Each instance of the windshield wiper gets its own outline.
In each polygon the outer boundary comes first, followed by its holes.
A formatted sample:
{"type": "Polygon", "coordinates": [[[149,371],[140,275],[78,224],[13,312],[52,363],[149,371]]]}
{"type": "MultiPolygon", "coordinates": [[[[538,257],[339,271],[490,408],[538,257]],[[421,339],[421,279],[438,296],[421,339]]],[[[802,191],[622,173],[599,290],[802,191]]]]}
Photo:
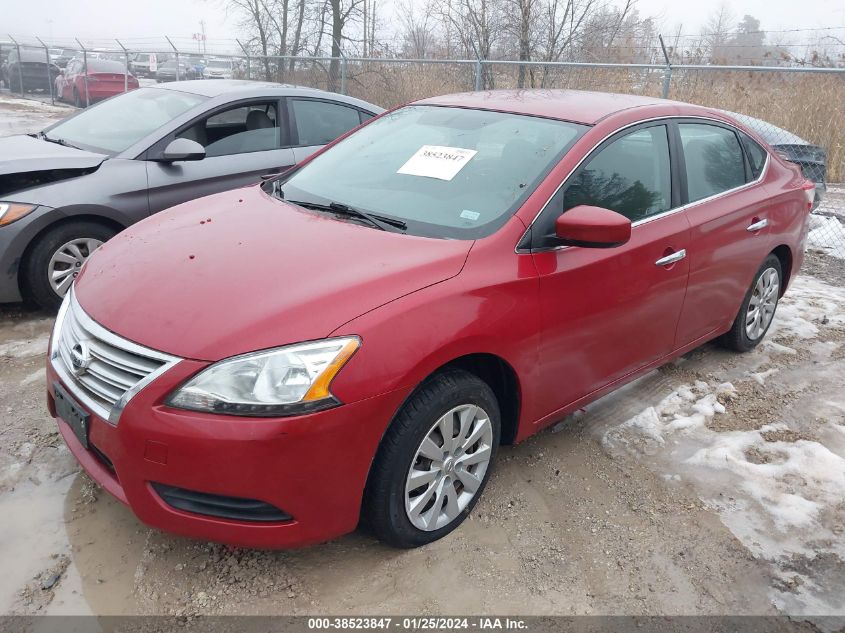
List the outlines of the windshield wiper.
{"type": "Polygon", "coordinates": [[[44,132],[40,132],[40,138],[46,141],[58,144],[63,146],[72,148],[77,149],[81,149],[74,145],[63,139],[59,138],[55,138],[47,136],[44,132]]]}
{"type": "Polygon", "coordinates": [[[306,208],[329,212],[348,217],[363,219],[375,228],[382,230],[388,230],[385,225],[389,226],[402,231],[407,230],[407,225],[404,221],[366,212],[342,203],[333,202],[325,204],[288,200],[291,203],[306,208]]]}

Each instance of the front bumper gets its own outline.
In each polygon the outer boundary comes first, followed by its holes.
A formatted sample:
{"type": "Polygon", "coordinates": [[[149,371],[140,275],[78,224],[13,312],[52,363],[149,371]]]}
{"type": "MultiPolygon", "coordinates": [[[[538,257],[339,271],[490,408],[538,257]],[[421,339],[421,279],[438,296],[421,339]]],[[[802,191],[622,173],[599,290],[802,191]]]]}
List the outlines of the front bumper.
{"type": "MultiPolygon", "coordinates": [[[[296,417],[272,419],[241,418],[183,411],[162,404],[171,390],[208,364],[185,359],[144,388],[127,403],[116,426],[91,413],[88,450],[82,446],[69,426],[57,417],[52,389],[48,389],[48,406],[67,445],[89,475],[116,498],[129,506],[142,522],[168,532],[240,546],[262,548],[287,548],[322,542],[354,530],[358,522],[364,488],[371,463],[388,422],[407,394],[407,390],[398,390],[317,413],[296,417]],[[169,506],[153,488],[154,483],[205,493],[258,500],[279,508],[292,517],[290,521],[262,522],[232,520],[188,512],[169,506]]],[[[73,386],[64,383],[49,363],[47,386],[57,382],[73,395],[73,386]]]]}

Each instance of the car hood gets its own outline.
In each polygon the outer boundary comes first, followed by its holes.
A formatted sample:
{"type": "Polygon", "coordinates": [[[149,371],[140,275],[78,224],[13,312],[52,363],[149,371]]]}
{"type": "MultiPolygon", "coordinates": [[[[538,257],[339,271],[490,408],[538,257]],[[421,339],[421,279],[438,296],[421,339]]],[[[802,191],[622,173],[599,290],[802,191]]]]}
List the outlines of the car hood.
{"type": "Polygon", "coordinates": [[[459,274],[473,242],[416,237],[376,229],[299,208],[269,197],[258,185],[192,201],[151,217],[127,229],[98,250],[87,263],[75,283],[75,293],[84,311],[106,328],[136,343],[185,358],[212,361],[246,352],[326,337],[340,326],[358,316],[402,296],[459,274]]]}
{"type": "Polygon", "coordinates": [[[0,139],[0,176],[10,174],[41,171],[74,169],[89,170],[97,167],[106,159],[106,155],[64,146],[27,135],[16,135],[0,139]]]}

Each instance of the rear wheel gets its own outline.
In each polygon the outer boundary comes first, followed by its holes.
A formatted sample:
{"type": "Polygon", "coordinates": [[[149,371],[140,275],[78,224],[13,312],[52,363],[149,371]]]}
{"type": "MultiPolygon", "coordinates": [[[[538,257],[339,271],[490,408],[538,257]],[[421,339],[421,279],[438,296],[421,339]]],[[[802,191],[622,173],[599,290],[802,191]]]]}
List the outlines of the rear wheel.
{"type": "Polygon", "coordinates": [[[54,309],[58,307],[85,262],[96,249],[115,234],[114,230],[101,224],[83,221],[63,224],[51,230],[38,239],[23,265],[22,274],[23,292],[43,308],[54,309]]]}
{"type": "Polygon", "coordinates": [[[380,540],[397,547],[408,548],[424,545],[443,537],[461,524],[480,497],[490,475],[500,436],[500,413],[496,398],[489,386],[473,374],[462,370],[448,370],[427,380],[400,411],[384,437],[373,465],[364,501],[364,519],[380,540]]]}
{"type": "Polygon", "coordinates": [[[722,337],[722,341],[726,346],[737,351],[743,352],[751,350],[761,342],[768,330],[773,320],[779,299],[782,282],[782,270],[780,261],[775,255],[770,254],[758,271],[754,278],[730,331],[722,337]]]}

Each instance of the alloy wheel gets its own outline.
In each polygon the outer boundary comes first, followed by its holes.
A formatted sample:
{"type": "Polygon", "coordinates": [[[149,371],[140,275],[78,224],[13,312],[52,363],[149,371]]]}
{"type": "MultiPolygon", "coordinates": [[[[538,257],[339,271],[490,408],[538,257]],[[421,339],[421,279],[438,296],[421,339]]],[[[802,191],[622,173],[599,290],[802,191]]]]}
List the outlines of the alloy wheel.
{"type": "Polygon", "coordinates": [[[58,248],[49,261],[47,273],[50,284],[56,294],[63,297],[78,274],[83,264],[90,256],[103,242],[94,238],[79,238],[69,241],[58,248]]]}
{"type": "Polygon", "coordinates": [[[745,322],[746,334],[750,340],[755,341],[762,336],[770,324],[774,315],[779,295],[779,273],[773,268],[766,268],[758,278],[749,301],[745,322]]]}
{"type": "Polygon", "coordinates": [[[424,531],[433,531],[444,527],[456,519],[472,500],[483,483],[491,459],[493,444],[493,429],[488,414],[478,406],[471,404],[464,404],[453,408],[437,420],[427,433],[417,450],[406,478],[405,493],[405,508],[408,518],[415,527],[424,531]]]}

